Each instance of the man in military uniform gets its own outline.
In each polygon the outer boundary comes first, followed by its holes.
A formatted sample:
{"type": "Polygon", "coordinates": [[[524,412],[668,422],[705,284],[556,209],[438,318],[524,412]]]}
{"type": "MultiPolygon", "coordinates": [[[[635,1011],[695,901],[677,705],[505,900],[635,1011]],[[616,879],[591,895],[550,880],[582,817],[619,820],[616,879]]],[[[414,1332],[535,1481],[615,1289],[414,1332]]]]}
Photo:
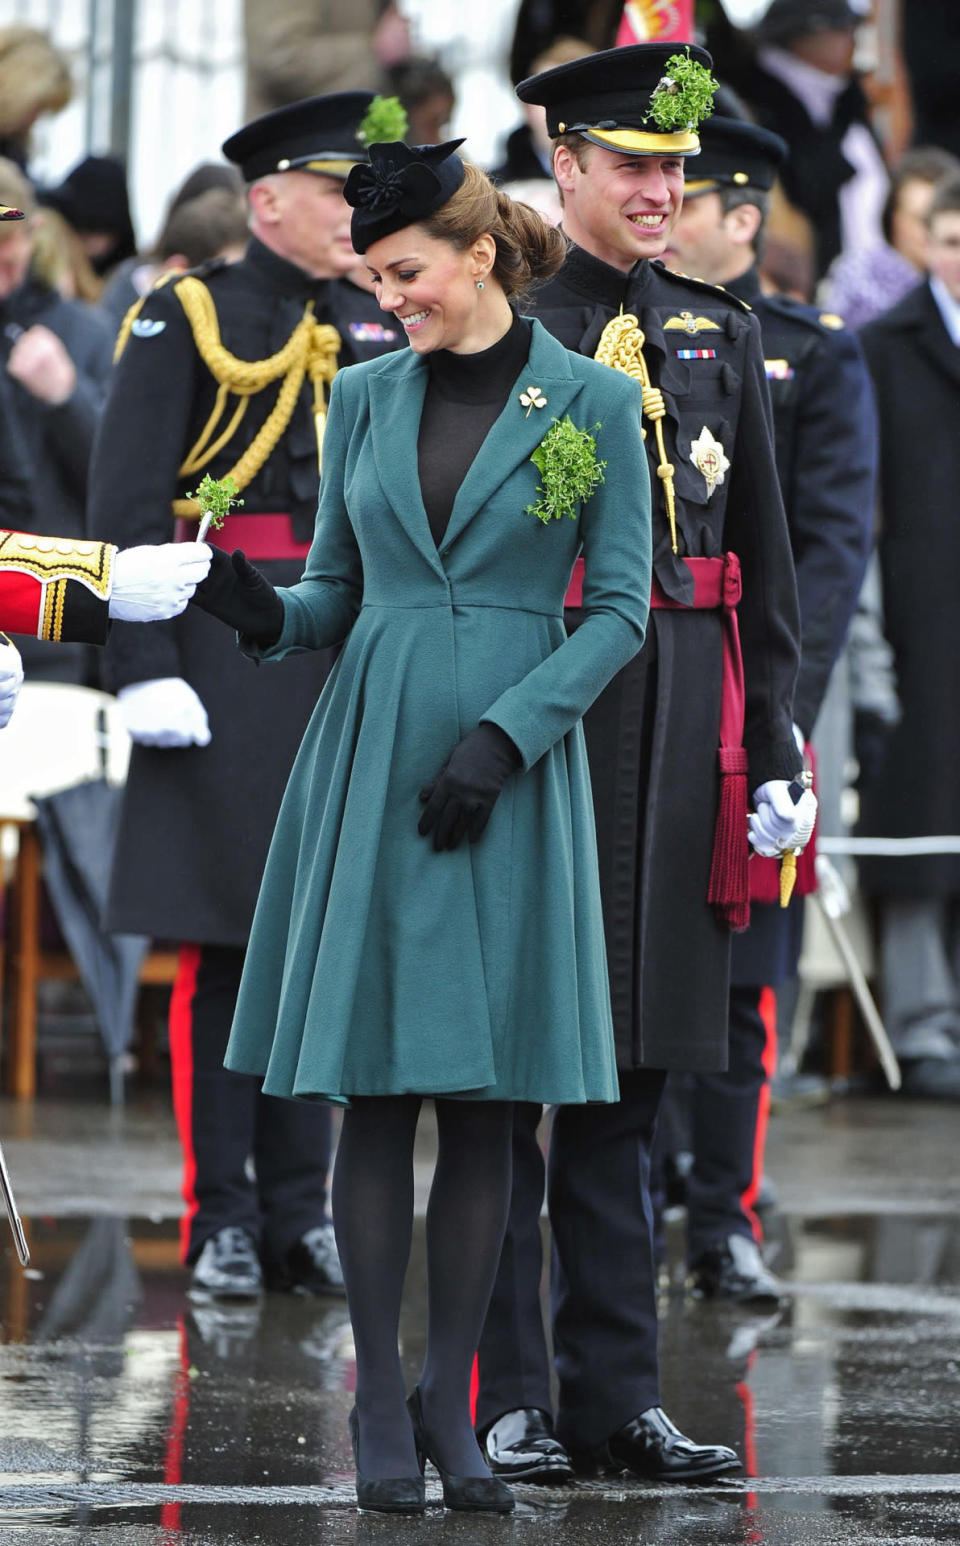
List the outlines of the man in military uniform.
{"type": "MultiPolygon", "coordinates": [[[[751,124],[715,115],[702,126],[700,155],[685,183],[684,204],[664,255],[667,266],[703,277],[750,305],[759,321],[773,408],[776,456],[796,569],[801,621],[801,660],[794,702],[794,724],[800,745],[809,739],[857,602],[872,541],[877,451],[876,419],[869,374],[859,346],[838,318],[761,288],[756,262],[769,193],[788,147],[777,135],[751,124]]],[[[762,1260],[760,1224],[753,1207],[761,1170],[769,1097],[766,1067],[776,1055],[775,1020],[760,1010],[763,988],[776,986],[797,973],[803,913],[800,895],[813,887],[812,865],[801,865],[796,899],[786,911],[778,906],[778,877],[774,860],[756,858],[749,868],[753,900],[750,929],[733,940],[729,1022],[730,1056],[727,1071],[695,1074],[690,1095],[692,1169],[687,1179],[687,1255],[699,1293],[755,1304],[777,1304],[782,1289],[762,1260]]]]}
{"type": "MultiPolygon", "coordinates": [[[[504,1253],[480,1352],[479,1433],[495,1470],[508,1477],[560,1477],[574,1465],[681,1481],[719,1476],[740,1466],[726,1446],[695,1444],[680,1433],[660,1407],[655,1278],[649,1188],[650,1153],[667,1069],[712,1072],[725,1067],[730,922],[743,926],[747,905],[747,783],[753,792],[752,839],[770,852],[802,843],[812,824],[808,794],[795,806],[787,788],[802,766],[791,728],[799,626],[795,582],[777,476],[759,330],[746,305],[710,286],[680,278],[651,262],[666,246],[683,197],[684,158],[699,149],[695,125],[702,115],[678,79],[668,76],[669,47],[638,45],[587,57],[520,83],[518,96],[545,105],[570,252],[561,273],[538,293],[537,316],[568,347],[627,368],[644,383],[644,423],[654,491],[654,605],[644,649],[599,698],[584,720],[593,783],[621,1097],[618,1105],[558,1108],[549,1153],[549,1202],[554,1244],[553,1344],[561,1393],[555,1438],[551,1429],[549,1368],[538,1302],[543,1165],[536,1139],[538,1107],[516,1108],[514,1199],[504,1253]],[[739,614],[745,705],[733,613],[743,575],[739,614]]],[[[709,55],[690,47],[688,63],[709,67],[709,55]]]]}
{"type": "MultiPolygon", "coordinates": [[[[105,644],[112,619],[142,622],[168,619],[180,614],[211,566],[208,546],[171,544],[118,551],[113,545],[96,541],[82,541],[0,529],[0,630],[43,640],[105,644]]],[[[24,678],[20,653],[4,635],[0,652],[0,729],[9,722],[24,678]]]]}
{"type": "MultiPolygon", "coordinates": [[[[112,929],[185,942],[171,1003],[170,1036],[175,1107],[184,1155],[184,1250],[197,1296],[256,1296],[264,1286],[343,1292],[325,1201],[331,1127],[327,1109],[264,1098],[254,1082],[223,1070],[222,1063],[265,856],[290,768],[330,662],[304,656],[284,679],[283,693],[240,657],[228,632],[196,607],[172,625],[146,630],[115,629],[106,655],[107,673],[135,743],[121,821],[107,921],[112,929]]],[[[276,585],[298,580],[312,534],[319,483],[319,446],[329,385],[336,368],[401,343],[370,295],[338,280],[355,262],[342,181],[365,153],[359,134],[372,94],[352,92],[302,101],[253,121],[222,147],[247,181],[252,239],[241,262],[215,262],[153,291],[121,332],[119,361],[92,460],[90,527],[126,543],[195,537],[199,506],[189,495],[204,475],[234,478],[244,504],[210,540],[247,553],[276,585]]]]}

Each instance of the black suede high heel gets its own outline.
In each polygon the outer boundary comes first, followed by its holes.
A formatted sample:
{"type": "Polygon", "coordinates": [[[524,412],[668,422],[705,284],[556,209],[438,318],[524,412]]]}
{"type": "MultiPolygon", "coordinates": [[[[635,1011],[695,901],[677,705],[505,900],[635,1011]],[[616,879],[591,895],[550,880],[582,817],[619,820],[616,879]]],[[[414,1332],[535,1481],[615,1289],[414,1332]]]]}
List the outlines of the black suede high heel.
{"type": "Polygon", "coordinates": [[[419,1386],[407,1399],[421,1471],[425,1468],[426,1460],[430,1459],[438,1471],[442,1484],[444,1506],[450,1510],[506,1513],[515,1509],[515,1500],[512,1491],[495,1476],[485,1477],[461,1476],[446,1472],[438,1465],[424,1421],[419,1386]]]}
{"type": "Polygon", "coordinates": [[[356,1487],[358,1507],[362,1510],[393,1513],[419,1513],[425,1510],[425,1485],[423,1476],[376,1479],[363,1478],[359,1464],[359,1432],[357,1412],[355,1407],[350,1410],[348,1423],[356,1470],[356,1487]]]}

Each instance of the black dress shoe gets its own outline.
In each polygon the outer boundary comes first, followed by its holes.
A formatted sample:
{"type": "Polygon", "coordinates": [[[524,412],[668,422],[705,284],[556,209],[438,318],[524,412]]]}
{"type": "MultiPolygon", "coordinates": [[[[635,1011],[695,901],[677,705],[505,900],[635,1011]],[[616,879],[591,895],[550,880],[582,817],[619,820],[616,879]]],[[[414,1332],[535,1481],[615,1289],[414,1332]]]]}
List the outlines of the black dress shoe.
{"type": "Polygon", "coordinates": [[[541,1409],[521,1408],[507,1411],[478,1436],[483,1455],[492,1472],[512,1482],[521,1481],[552,1485],[568,1482],[574,1474],[569,1455],[554,1435],[551,1421],[541,1409]]]}
{"type": "Polygon", "coordinates": [[[350,1411],[348,1423],[356,1470],[356,1488],[358,1508],[363,1511],[390,1513],[422,1513],[425,1509],[425,1486],[423,1476],[370,1479],[362,1475],[359,1466],[359,1428],[357,1412],[355,1407],[350,1411]]]}
{"type": "Polygon", "coordinates": [[[254,1240],[247,1231],[240,1227],[226,1226],[206,1240],[194,1267],[189,1294],[192,1299],[202,1302],[218,1299],[255,1299],[263,1292],[263,1275],[254,1240]]]}
{"type": "Polygon", "coordinates": [[[704,1252],[692,1263],[691,1271],[693,1290],[698,1297],[729,1301],[741,1304],[776,1309],[785,1299],[785,1288],[765,1265],[755,1241],[743,1235],[732,1235],[718,1245],[704,1252]]]}
{"type": "Polygon", "coordinates": [[[660,1407],[652,1407],[632,1419],[602,1444],[588,1451],[571,1453],[575,1469],[585,1475],[629,1473],[645,1480],[687,1482],[712,1480],[743,1469],[733,1449],[718,1445],[697,1445],[678,1430],[660,1407]]]}
{"type": "Polygon", "coordinates": [[[481,1477],[459,1475],[444,1471],[437,1462],[433,1443],[424,1421],[419,1386],[408,1399],[408,1409],[410,1413],[421,1472],[425,1470],[426,1461],[431,1459],[441,1479],[444,1506],[453,1511],[506,1513],[515,1509],[515,1499],[507,1486],[495,1476],[481,1477]]]}
{"type": "Polygon", "coordinates": [[[313,1228],[296,1241],[281,1261],[267,1261],[264,1269],[268,1289],[303,1294],[331,1294],[344,1296],[345,1288],[332,1224],[326,1223],[313,1228]]]}

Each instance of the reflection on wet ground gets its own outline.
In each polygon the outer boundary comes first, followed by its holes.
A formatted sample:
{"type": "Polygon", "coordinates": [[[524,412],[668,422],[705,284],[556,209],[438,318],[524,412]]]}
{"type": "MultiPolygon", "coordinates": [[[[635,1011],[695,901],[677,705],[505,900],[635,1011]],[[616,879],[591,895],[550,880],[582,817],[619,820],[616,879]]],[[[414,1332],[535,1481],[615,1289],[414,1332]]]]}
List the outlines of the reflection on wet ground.
{"type": "MultiPolygon", "coordinates": [[[[735,1445],[747,1468],[745,1484],[721,1489],[648,1488],[624,1481],[555,1489],[518,1488],[519,1511],[506,1521],[445,1515],[438,1506],[418,1521],[356,1515],[346,1425],[354,1375],[350,1329],[343,1301],[269,1296],[253,1307],[189,1304],[175,1218],[35,1214],[27,1222],[34,1261],[24,1275],[4,1235],[0,1281],[0,1541],[29,1546],[91,1541],[103,1546],[225,1546],[229,1543],[420,1543],[474,1541],[626,1542],[678,1546],[828,1546],[835,1542],[956,1542],[960,1535],[960,1214],[953,1191],[911,1160],[908,1124],[891,1149],[889,1126],[876,1121],[890,1107],[850,1102],[842,1115],[809,1114],[775,1131],[773,1165],[782,1164],[789,1210],[772,1222],[776,1267],[794,1286],[792,1301],[780,1315],[757,1318],[688,1299],[677,1271],[663,1302],[664,1405],[693,1437],[735,1445]],[[864,1207],[865,1170],[828,1181],[831,1150],[874,1154],[874,1196],[864,1207]],[[810,1154],[808,1193],[797,1179],[810,1154]]],[[[421,1362],[424,1279],[422,1223],[416,1237],[401,1331],[411,1383],[421,1362]]],[[[954,1112],[932,1107],[912,1110],[928,1158],[952,1156],[954,1112]],[[931,1147],[931,1121],[942,1142],[931,1147]]],[[[679,1223],[672,1224],[670,1246],[679,1265],[679,1223]]]]}

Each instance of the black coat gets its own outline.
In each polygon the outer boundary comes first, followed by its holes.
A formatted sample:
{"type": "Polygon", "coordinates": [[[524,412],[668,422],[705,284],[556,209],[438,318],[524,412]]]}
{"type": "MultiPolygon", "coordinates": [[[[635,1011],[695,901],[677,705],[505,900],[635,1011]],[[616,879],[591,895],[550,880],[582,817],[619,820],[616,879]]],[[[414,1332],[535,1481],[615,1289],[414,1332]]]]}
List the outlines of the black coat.
{"type": "MultiPolygon", "coordinates": [[[[755,268],[726,287],[752,307],[759,321],[773,410],[777,468],[782,489],[796,571],[801,623],[801,657],[793,717],[808,739],[854,612],[872,543],[877,453],[876,413],[869,374],[855,336],[813,308],[781,295],[763,295],[755,268]]],[[[732,981],[746,985],[774,984],[794,972],[800,941],[800,898],[788,913],[774,905],[753,904],[750,929],[733,941],[732,981]]]]}
{"type": "MultiPolygon", "coordinates": [[[[621,1067],[648,1066],[707,1071],[725,1066],[729,933],[706,900],[718,793],[717,755],[721,670],[721,623],[717,612],[655,610],[643,650],[597,701],[584,720],[591,762],[617,1050],[621,1067]]],[[[799,626],[793,567],[774,460],[769,404],[757,326],[742,303],[709,286],[670,274],[661,264],[641,262],[628,277],[574,247],[559,275],[536,294],[536,315],[567,346],[593,356],[605,323],[622,308],[638,315],[650,374],[665,396],[667,454],[674,467],[681,555],[713,557],[732,549],[742,562],[744,593],[739,612],[745,664],[750,785],[795,774],[800,765],[791,730],[799,626]],[[691,458],[691,443],[706,425],[723,445],[731,467],[712,495],[691,458]],[[693,334],[663,325],[685,314],[714,324],[693,334]],[[679,354],[688,347],[711,350],[715,357],[685,361],[679,354]]],[[[673,556],[658,478],[655,436],[648,430],[646,442],[652,472],[654,572],[669,597],[689,602],[693,583],[681,557],[673,556]]]]}
{"type": "MultiPolygon", "coordinates": [[[[887,636],[894,651],[903,718],[892,734],[880,778],[863,793],[861,830],[865,835],[906,836],[960,833],[960,609],[957,602],[957,576],[960,572],[960,522],[957,509],[960,484],[960,351],[949,336],[928,283],[862,330],[861,338],[876,391],[880,425],[880,554],[887,636]]],[[[960,897],[960,855],[863,860],[860,874],[868,889],[906,897],[960,897]]]]}
{"type": "MultiPolygon", "coordinates": [[[[67,401],[56,406],[47,404],[14,380],[10,380],[10,396],[20,453],[29,472],[34,515],[22,523],[28,529],[48,535],[78,538],[86,536],[85,509],[89,464],[97,425],[105,400],[112,359],[112,337],[103,319],[84,304],[66,299],[41,281],[31,277],[0,305],[0,370],[4,371],[17,335],[35,325],[45,326],[61,340],[77,372],[76,386],[67,401]]],[[[21,649],[28,678],[83,682],[91,673],[90,651],[82,644],[59,644],[23,639],[21,649]]]]}
{"type": "Polygon", "coordinates": [[[803,102],[781,81],[756,64],[743,77],[739,90],[760,124],[783,137],[789,146],[789,155],[778,173],[788,199],[810,219],[814,238],[817,276],[822,276],[841,249],[840,189],[855,175],[855,168],[845,157],[841,145],[851,125],[858,122],[870,131],[866,99],[859,81],[854,77],[836,100],[829,124],[816,125],[803,102]]]}
{"type": "MultiPolygon", "coordinates": [[[[289,771],[330,664],[322,653],[291,662],[279,686],[238,654],[232,632],[192,606],[171,623],[114,625],[103,659],[110,688],[163,677],[182,677],[193,686],[208,711],[212,740],[206,748],[166,749],[134,746],[121,821],[107,920],[109,928],[161,938],[224,945],[245,945],[267,850],[289,771]]],[[[91,467],[89,529],[124,545],[169,541],[174,533],[171,501],[196,486],[201,474],[179,477],[177,469],[208,419],[217,386],[197,353],[189,323],[171,287],[150,294],[116,369],[91,467]]],[[[254,240],[239,264],[209,264],[200,272],[214,297],[223,345],[244,360],[264,359],[284,345],[312,298],[317,321],[333,323],[342,335],[341,366],[403,343],[401,332],[380,310],[372,294],[340,282],[316,281],[254,240]]],[[[287,432],[243,495],[243,514],[290,514],[297,539],[311,540],[317,500],[318,470],[312,387],[306,381],[287,432]]],[[[235,436],[204,469],[222,478],[253,438],[276,402],[276,383],[252,398],[235,436]]],[[[303,570],[300,560],[266,560],[257,564],[275,585],[295,584],[303,570]]]]}

